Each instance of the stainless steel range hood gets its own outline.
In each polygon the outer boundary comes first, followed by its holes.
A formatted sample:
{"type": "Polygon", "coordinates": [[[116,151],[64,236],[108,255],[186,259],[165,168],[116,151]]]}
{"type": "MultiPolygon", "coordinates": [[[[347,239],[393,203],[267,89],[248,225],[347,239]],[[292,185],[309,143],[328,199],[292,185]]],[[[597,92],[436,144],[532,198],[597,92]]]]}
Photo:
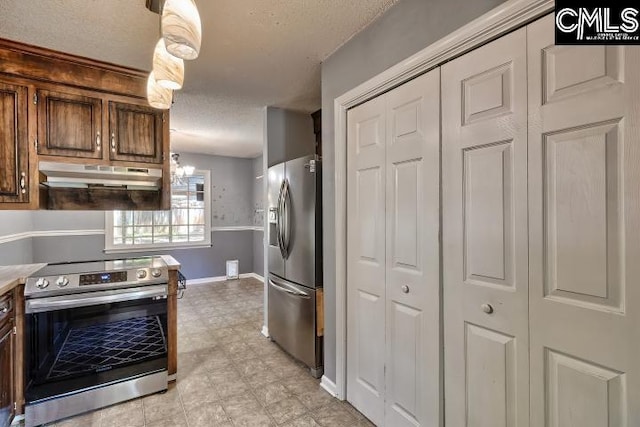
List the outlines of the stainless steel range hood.
{"type": "Polygon", "coordinates": [[[109,166],[103,165],[87,165],[40,161],[38,170],[47,178],[41,183],[52,188],[81,188],[98,187],[121,188],[129,190],[157,190],[162,187],[162,179],[163,173],[161,168],[109,166]]]}

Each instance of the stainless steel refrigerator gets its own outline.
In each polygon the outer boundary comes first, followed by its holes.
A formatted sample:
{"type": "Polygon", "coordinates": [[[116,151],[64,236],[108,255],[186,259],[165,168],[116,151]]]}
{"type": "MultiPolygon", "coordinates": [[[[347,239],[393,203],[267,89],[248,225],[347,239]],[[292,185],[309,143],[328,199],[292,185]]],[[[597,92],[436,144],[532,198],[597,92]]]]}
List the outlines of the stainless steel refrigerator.
{"type": "Polygon", "coordinates": [[[317,155],[309,155],[270,167],[268,171],[268,252],[269,281],[268,292],[268,325],[270,337],[291,355],[306,364],[317,379],[323,372],[323,347],[322,284],[322,240],[321,163],[317,155]]]}

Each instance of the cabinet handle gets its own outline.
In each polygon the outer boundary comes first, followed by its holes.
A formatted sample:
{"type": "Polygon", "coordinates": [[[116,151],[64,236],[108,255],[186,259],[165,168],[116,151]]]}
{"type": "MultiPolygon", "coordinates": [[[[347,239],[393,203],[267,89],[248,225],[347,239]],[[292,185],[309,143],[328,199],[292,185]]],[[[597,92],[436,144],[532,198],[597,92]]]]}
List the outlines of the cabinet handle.
{"type": "Polygon", "coordinates": [[[115,137],[115,133],[112,133],[111,136],[111,151],[114,152],[116,151],[116,144],[115,137]]]}
{"type": "Polygon", "coordinates": [[[26,193],[26,173],[24,172],[21,173],[20,183],[21,193],[24,194],[26,193]]]}
{"type": "Polygon", "coordinates": [[[100,132],[97,132],[96,141],[96,147],[97,151],[101,151],[101,136],[100,132]]]}

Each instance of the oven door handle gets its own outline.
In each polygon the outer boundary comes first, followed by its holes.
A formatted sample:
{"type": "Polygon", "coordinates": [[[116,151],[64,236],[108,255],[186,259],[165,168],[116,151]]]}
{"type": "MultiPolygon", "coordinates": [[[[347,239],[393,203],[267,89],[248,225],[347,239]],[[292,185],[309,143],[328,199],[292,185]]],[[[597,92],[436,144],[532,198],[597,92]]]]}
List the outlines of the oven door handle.
{"type": "Polygon", "coordinates": [[[36,313],[104,304],[135,300],[157,297],[166,297],[168,292],[167,285],[159,285],[137,288],[130,288],[125,290],[94,292],[90,294],[86,293],[26,300],[25,313],[36,313]]]}

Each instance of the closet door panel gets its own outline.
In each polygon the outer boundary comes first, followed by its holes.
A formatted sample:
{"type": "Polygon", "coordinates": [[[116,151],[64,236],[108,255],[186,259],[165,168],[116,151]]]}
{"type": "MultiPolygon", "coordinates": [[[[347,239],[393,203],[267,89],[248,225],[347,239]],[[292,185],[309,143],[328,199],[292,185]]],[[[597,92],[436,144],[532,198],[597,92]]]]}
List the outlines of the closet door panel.
{"type": "Polygon", "coordinates": [[[527,219],[527,100],[526,29],[520,29],[442,66],[443,196],[443,275],[445,374],[445,413],[448,426],[527,426],[529,422],[528,300],[527,219]]]}
{"type": "Polygon", "coordinates": [[[554,46],[554,21],[551,15],[528,26],[529,96],[529,198],[530,244],[531,424],[558,427],[567,425],[623,427],[640,425],[640,408],[634,402],[640,401],[640,373],[638,327],[640,323],[640,287],[636,286],[640,271],[640,239],[637,232],[640,228],[640,52],[637,46],[554,46]]]}
{"type": "Polygon", "coordinates": [[[439,224],[440,70],[436,69],[393,90],[386,95],[387,144],[386,157],[386,302],[387,309],[386,392],[385,426],[438,426],[441,422],[440,391],[441,387],[440,290],[439,224]]]}
{"type": "Polygon", "coordinates": [[[380,97],[348,111],[348,163],[347,268],[347,400],[372,421],[381,426],[384,421],[385,384],[384,377],[385,321],[385,181],[386,174],[385,155],[385,110],[384,97],[380,97]]]}

